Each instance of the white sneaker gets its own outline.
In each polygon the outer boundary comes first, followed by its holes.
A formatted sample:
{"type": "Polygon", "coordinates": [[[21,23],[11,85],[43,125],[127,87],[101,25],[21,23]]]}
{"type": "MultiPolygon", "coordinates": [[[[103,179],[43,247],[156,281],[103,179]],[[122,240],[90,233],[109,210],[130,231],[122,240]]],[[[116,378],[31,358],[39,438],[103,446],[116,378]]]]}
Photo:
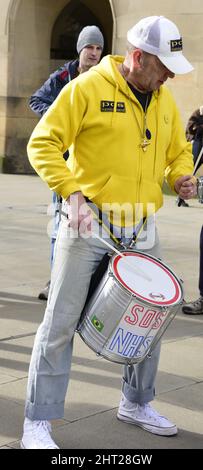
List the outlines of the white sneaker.
{"type": "Polygon", "coordinates": [[[24,426],[24,431],[21,443],[21,448],[26,449],[57,449],[59,448],[52,439],[50,435],[51,429],[51,424],[49,421],[37,420],[31,420],[25,417],[24,426]]]}
{"type": "Polygon", "coordinates": [[[171,436],[177,434],[177,427],[166,418],[160,415],[148,404],[140,405],[129,401],[123,396],[122,396],[117,415],[118,419],[127,423],[133,424],[138,426],[151,433],[164,436],[171,436]]]}

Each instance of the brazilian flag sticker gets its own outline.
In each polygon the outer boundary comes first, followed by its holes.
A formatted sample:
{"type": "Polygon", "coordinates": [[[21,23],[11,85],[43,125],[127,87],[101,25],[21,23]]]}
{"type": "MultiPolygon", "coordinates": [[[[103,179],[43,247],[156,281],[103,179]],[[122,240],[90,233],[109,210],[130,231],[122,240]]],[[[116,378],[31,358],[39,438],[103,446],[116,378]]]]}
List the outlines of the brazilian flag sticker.
{"type": "Polygon", "coordinates": [[[104,324],[94,315],[91,320],[91,321],[93,325],[97,330],[97,331],[101,332],[103,330],[104,326],[104,324]]]}

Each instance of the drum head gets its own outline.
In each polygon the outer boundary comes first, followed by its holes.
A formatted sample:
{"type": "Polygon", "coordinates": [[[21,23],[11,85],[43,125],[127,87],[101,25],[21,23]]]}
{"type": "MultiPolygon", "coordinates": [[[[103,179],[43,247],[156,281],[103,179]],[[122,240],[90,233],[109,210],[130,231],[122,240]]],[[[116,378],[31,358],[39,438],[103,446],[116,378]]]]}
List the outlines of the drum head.
{"type": "Polygon", "coordinates": [[[119,255],[113,255],[111,262],[111,267],[114,275],[121,285],[130,292],[137,298],[153,305],[168,306],[172,306],[180,302],[180,301],[183,296],[183,290],[181,284],[171,270],[164,264],[155,258],[136,251],[129,251],[127,252],[123,252],[124,257],[119,255]]]}

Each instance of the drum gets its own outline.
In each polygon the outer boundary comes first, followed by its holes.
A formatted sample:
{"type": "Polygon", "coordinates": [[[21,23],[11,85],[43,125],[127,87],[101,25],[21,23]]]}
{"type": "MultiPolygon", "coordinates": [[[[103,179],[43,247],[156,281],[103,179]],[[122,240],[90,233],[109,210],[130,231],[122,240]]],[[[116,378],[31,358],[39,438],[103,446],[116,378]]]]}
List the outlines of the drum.
{"type": "Polygon", "coordinates": [[[115,254],[111,257],[106,271],[93,294],[85,306],[78,329],[79,334],[86,344],[99,355],[113,362],[124,364],[140,363],[153,349],[174,317],[180,305],[183,301],[183,290],[182,283],[168,266],[153,256],[134,250],[124,250],[121,255],[115,254]]]}

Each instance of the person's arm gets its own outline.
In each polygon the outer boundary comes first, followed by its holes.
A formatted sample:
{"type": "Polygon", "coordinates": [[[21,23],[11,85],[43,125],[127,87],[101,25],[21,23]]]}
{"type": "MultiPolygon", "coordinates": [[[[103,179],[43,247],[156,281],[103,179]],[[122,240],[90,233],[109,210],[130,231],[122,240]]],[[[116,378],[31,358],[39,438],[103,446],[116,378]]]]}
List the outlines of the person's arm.
{"type": "Polygon", "coordinates": [[[92,214],[78,185],[73,175],[65,163],[63,156],[64,152],[73,144],[81,126],[87,106],[87,100],[81,90],[79,85],[76,85],[71,82],[62,90],[60,94],[41,119],[34,130],[28,144],[28,156],[31,164],[44,181],[46,181],[50,188],[62,196],[66,200],[67,206],[68,224],[71,228],[87,235],[91,230],[92,218],[92,214]]]}
{"type": "Polygon", "coordinates": [[[87,107],[87,98],[81,90],[80,84],[72,82],[66,85],[59,95],[38,123],[32,134],[27,147],[29,160],[31,164],[43,180],[46,181],[50,188],[60,195],[66,200],[71,193],[81,190],[74,177],[68,168],[62,154],[73,144],[81,126],[87,107]]]}
{"type": "Polygon", "coordinates": [[[52,103],[52,102],[49,95],[45,96],[45,95],[40,93],[40,90],[36,90],[38,91],[33,95],[31,97],[29,100],[29,105],[32,111],[39,117],[41,117],[47,110],[52,103]]]}
{"type": "Polygon", "coordinates": [[[67,81],[68,72],[65,67],[61,67],[59,70],[50,75],[47,81],[33,94],[29,100],[29,105],[33,112],[34,112],[40,117],[47,111],[50,106],[54,101],[62,89],[66,85],[67,81]]]}

